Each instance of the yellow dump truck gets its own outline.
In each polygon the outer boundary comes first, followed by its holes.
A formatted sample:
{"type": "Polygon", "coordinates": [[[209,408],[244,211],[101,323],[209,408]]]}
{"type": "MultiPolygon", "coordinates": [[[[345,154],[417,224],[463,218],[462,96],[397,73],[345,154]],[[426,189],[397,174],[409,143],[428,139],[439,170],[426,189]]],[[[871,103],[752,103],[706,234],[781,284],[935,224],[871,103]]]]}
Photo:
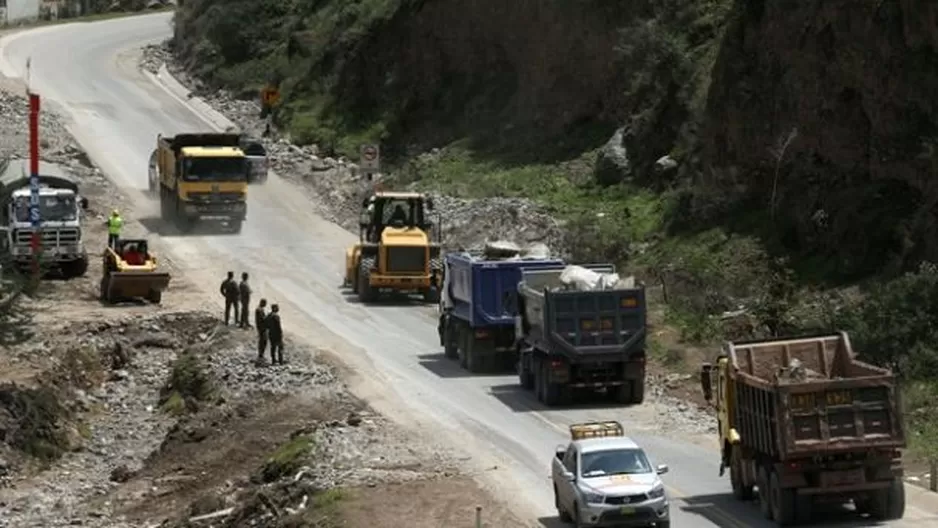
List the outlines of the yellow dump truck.
{"type": "Polygon", "coordinates": [[[741,500],[757,499],[764,516],[782,526],[811,522],[815,504],[852,501],[858,513],[868,514],[874,522],[902,519],[905,507],[901,450],[906,444],[900,395],[893,372],[858,361],[846,333],[833,334],[792,337],[726,343],[715,364],[704,364],[700,375],[704,397],[716,407],[722,455],[719,474],[729,471],[734,496],[741,500]]]}
{"type": "Polygon", "coordinates": [[[103,255],[103,267],[100,285],[100,297],[102,301],[112,304],[119,301],[136,298],[143,298],[155,304],[161,303],[162,292],[169,286],[170,274],[158,270],[157,259],[149,250],[147,241],[142,239],[121,239],[115,248],[107,247],[103,255]]]}
{"type": "Polygon", "coordinates": [[[196,133],[157,137],[157,147],[151,157],[149,176],[149,186],[151,193],[159,193],[162,220],[176,224],[181,231],[189,231],[196,222],[207,220],[223,221],[232,231],[239,232],[246,217],[249,161],[240,147],[240,135],[231,133],[196,133]]]}
{"type": "Polygon", "coordinates": [[[442,275],[442,265],[439,240],[432,242],[430,233],[433,225],[428,216],[433,207],[432,199],[420,193],[377,192],[363,201],[360,222],[360,242],[346,250],[345,285],[355,291],[362,302],[374,302],[382,291],[405,293],[421,293],[427,302],[438,302],[442,275]]]}

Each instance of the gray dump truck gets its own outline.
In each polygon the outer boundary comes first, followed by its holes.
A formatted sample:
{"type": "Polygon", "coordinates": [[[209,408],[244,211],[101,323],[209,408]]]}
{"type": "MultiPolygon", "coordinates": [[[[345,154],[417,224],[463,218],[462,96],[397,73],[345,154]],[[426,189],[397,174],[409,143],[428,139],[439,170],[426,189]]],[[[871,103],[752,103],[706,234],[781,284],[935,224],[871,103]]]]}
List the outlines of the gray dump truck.
{"type": "MultiPolygon", "coordinates": [[[[572,289],[561,280],[564,269],[524,269],[518,288],[519,315],[516,332],[519,351],[518,373],[522,387],[534,390],[538,400],[548,405],[569,403],[575,391],[593,391],[608,394],[616,403],[639,404],[644,400],[646,310],[644,286],[586,291],[572,289]]],[[[612,264],[580,266],[601,273],[614,273],[612,264]]]]}

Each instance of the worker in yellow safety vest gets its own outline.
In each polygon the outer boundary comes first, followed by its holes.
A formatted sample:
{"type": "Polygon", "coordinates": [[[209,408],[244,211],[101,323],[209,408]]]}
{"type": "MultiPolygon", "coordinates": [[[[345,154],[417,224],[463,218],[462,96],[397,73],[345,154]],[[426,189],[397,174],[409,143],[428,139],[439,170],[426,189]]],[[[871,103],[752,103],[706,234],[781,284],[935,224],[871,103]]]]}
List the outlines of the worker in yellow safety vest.
{"type": "Polygon", "coordinates": [[[117,209],[114,209],[111,214],[106,223],[108,230],[108,246],[116,251],[118,242],[124,222],[117,209]]]}

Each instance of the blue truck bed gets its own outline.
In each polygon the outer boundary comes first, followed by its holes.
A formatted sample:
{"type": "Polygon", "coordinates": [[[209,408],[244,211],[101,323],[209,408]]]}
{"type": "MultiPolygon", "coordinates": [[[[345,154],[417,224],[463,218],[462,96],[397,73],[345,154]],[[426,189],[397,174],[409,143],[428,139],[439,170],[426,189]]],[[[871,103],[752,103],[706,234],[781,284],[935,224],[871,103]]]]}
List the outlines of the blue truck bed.
{"type": "Polygon", "coordinates": [[[459,360],[461,366],[471,372],[477,372],[495,367],[501,368],[514,368],[518,356],[515,335],[515,318],[518,308],[517,289],[522,277],[522,270],[533,269],[563,269],[564,261],[557,259],[506,260],[483,260],[460,254],[447,254],[445,258],[446,288],[442,295],[451,302],[441,310],[438,330],[445,357],[459,360]]]}
{"type": "Polygon", "coordinates": [[[453,303],[452,316],[468,323],[471,328],[476,328],[514,325],[514,318],[517,313],[517,287],[522,278],[522,269],[562,269],[565,264],[559,259],[517,260],[479,260],[460,254],[447,254],[446,258],[449,273],[451,274],[449,295],[453,303]]]}

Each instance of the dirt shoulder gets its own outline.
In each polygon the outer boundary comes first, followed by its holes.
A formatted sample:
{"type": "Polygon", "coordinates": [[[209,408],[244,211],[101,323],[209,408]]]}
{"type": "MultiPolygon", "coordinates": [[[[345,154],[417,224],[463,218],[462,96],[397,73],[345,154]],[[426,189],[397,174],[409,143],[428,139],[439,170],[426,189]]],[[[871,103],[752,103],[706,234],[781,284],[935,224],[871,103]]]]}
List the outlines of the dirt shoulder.
{"type": "MultiPolygon", "coordinates": [[[[160,306],[133,302],[110,307],[99,302],[100,252],[106,242],[105,218],[116,207],[128,221],[124,237],[147,236],[131,202],[87,159],[53,111],[43,111],[41,129],[43,158],[63,165],[81,179],[81,193],[90,200],[83,228],[92,260],[87,276],[67,281],[46,280],[32,297],[19,299],[14,311],[0,316],[4,349],[0,366],[0,527],[43,527],[81,525],[101,527],[174,526],[450,526],[463,523],[476,504],[486,506],[485,526],[524,526],[508,512],[489,506],[497,501],[462,470],[460,461],[447,449],[418,438],[368,408],[348,392],[339,370],[325,360],[323,352],[302,343],[289,342],[290,364],[273,367],[257,363],[253,332],[220,325],[216,308],[183,273],[157,239],[150,244],[173,278],[160,306]]],[[[0,92],[0,155],[22,155],[26,148],[27,107],[18,83],[3,80],[0,92]]]]}

